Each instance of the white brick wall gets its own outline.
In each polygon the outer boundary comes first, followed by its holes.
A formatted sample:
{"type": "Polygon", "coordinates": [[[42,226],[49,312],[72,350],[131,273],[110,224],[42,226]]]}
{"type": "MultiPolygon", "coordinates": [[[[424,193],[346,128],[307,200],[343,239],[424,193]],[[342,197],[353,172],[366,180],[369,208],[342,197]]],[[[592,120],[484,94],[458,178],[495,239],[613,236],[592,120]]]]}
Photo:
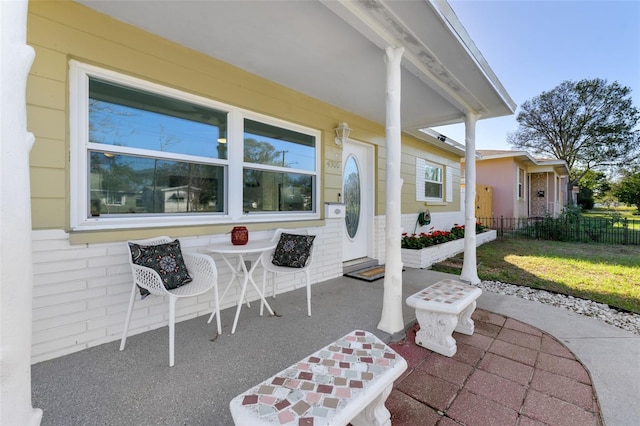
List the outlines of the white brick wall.
{"type": "MultiPolygon", "coordinates": [[[[462,211],[453,212],[431,213],[431,222],[429,225],[419,226],[418,224],[415,233],[428,232],[433,228],[433,230],[448,231],[456,224],[460,225],[464,225],[464,215],[462,211]]],[[[374,219],[374,257],[378,260],[380,264],[384,264],[386,259],[385,228],[385,216],[376,216],[374,219]]],[[[414,227],[416,227],[417,213],[402,215],[401,220],[401,225],[402,231],[410,234],[414,233],[414,227]]]]}
{"type": "MultiPolygon", "coordinates": [[[[70,245],[68,233],[57,230],[32,232],[34,268],[32,363],[43,361],[108,342],[120,339],[130,295],[132,283],[125,242],[70,245]]],[[[317,235],[315,242],[315,257],[311,272],[312,284],[342,276],[342,219],[327,219],[324,227],[310,228],[310,233],[317,235]]],[[[168,302],[161,297],[151,296],[136,302],[130,328],[131,335],[165,326],[168,321],[168,302]]],[[[176,320],[181,321],[199,316],[209,316],[214,307],[212,293],[178,302],[176,320]]],[[[229,239],[228,234],[179,238],[184,250],[206,253],[206,246],[214,242],[229,239]]],[[[279,276],[277,293],[282,293],[304,285],[304,274],[279,276]]],[[[214,256],[219,276],[220,296],[232,276],[222,258],[214,256]]],[[[239,291],[234,285],[221,302],[222,309],[235,305],[239,291]]],[[[251,232],[250,238],[261,239],[271,238],[272,231],[251,232]]],[[[255,292],[249,285],[247,295],[250,301],[258,299],[255,292]]],[[[262,271],[259,267],[254,274],[257,282],[262,279],[262,271]]]]}

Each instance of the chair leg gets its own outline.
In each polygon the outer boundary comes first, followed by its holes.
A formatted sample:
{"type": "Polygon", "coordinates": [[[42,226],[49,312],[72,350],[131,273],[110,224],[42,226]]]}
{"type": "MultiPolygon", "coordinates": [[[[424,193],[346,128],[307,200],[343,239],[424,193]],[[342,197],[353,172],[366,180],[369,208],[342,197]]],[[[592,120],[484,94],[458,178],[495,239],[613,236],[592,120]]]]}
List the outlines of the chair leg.
{"type": "Polygon", "coordinates": [[[277,285],[276,277],[276,273],[274,272],[271,273],[272,283],[272,296],[275,300],[276,297],[277,285]]]}
{"type": "Polygon", "coordinates": [[[123,351],[125,347],[127,335],[133,308],[135,301],[137,287],[134,283],[133,286],[130,297],[130,301],[125,321],[120,347],[119,351],[123,351]]]}
{"type": "Polygon", "coordinates": [[[218,286],[217,283],[214,289],[214,301],[215,305],[214,308],[214,312],[216,312],[217,322],[217,329],[218,335],[222,335],[221,322],[220,316],[219,297],[218,286]]]}
{"type": "MultiPolygon", "coordinates": [[[[267,273],[266,269],[263,269],[262,285],[262,289],[261,289],[263,296],[265,295],[266,281],[266,277],[267,273]]],[[[264,302],[262,299],[260,302],[260,316],[264,315],[263,314],[264,308],[264,302]]]]}
{"type": "Polygon", "coordinates": [[[310,273],[308,269],[306,271],[305,269],[306,281],[307,305],[308,315],[310,318],[311,316],[311,292],[310,277],[310,273]]]}
{"type": "Polygon", "coordinates": [[[170,357],[169,366],[174,366],[174,362],[175,330],[175,312],[176,302],[177,298],[173,297],[169,297],[169,305],[170,303],[169,310],[169,353],[170,357]]]}
{"type": "MultiPolygon", "coordinates": [[[[263,296],[266,297],[266,291],[267,274],[268,274],[266,270],[263,270],[262,292],[263,296]]],[[[272,286],[273,284],[272,297],[274,298],[276,297],[275,288],[276,283],[275,278],[275,273],[272,272],[271,275],[273,281],[272,286]]],[[[264,305],[264,300],[261,299],[260,314],[261,317],[263,315],[264,305]]]]}

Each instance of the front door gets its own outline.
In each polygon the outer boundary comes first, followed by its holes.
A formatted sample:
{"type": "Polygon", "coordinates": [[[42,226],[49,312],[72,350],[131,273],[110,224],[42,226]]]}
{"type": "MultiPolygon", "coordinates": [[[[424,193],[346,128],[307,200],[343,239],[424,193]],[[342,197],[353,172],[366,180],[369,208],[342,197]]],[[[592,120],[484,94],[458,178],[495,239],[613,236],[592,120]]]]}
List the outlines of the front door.
{"type": "Polygon", "coordinates": [[[373,227],[373,197],[375,188],[373,176],[373,148],[367,145],[352,141],[345,141],[343,145],[343,154],[342,158],[343,172],[342,197],[345,204],[346,215],[344,220],[343,245],[343,261],[348,261],[368,256],[371,247],[373,227]]]}

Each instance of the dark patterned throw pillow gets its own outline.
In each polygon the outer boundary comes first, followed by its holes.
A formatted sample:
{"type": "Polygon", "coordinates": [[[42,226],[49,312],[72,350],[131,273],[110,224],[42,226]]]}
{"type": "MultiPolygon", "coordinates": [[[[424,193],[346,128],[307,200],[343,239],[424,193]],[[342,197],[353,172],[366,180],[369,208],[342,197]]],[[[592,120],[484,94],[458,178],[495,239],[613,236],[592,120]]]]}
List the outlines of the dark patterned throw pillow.
{"type": "MultiPolygon", "coordinates": [[[[188,272],[182,255],[179,240],[168,243],[148,246],[144,246],[133,243],[129,243],[133,263],[139,265],[151,268],[158,273],[166,289],[171,290],[191,282],[192,278],[188,272]]],[[[141,288],[141,294],[144,296],[143,292],[141,288]]]]}
{"type": "Polygon", "coordinates": [[[310,255],[310,252],[315,236],[311,235],[302,235],[282,233],[279,241],[274,253],[272,261],[273,265],[297,268],[301,268],[305,266],[310,255]]]}

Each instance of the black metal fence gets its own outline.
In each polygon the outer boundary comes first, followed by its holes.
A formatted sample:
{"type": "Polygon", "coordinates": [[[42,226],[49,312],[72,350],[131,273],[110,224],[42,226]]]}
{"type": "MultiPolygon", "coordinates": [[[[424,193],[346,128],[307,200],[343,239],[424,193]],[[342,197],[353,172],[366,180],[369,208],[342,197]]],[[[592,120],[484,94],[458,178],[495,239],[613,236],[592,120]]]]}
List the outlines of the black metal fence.
{"type": "Polygon", "coordinates": [[[477,218],[478,222],[490,229],[496,229],[498,237],[515,237],[574,242],[595,242],[611,244],[640,245],[640,219],[587,217],[568,218],[535,217],[523,218],[490,217],[492,218],[477,218]]]}

